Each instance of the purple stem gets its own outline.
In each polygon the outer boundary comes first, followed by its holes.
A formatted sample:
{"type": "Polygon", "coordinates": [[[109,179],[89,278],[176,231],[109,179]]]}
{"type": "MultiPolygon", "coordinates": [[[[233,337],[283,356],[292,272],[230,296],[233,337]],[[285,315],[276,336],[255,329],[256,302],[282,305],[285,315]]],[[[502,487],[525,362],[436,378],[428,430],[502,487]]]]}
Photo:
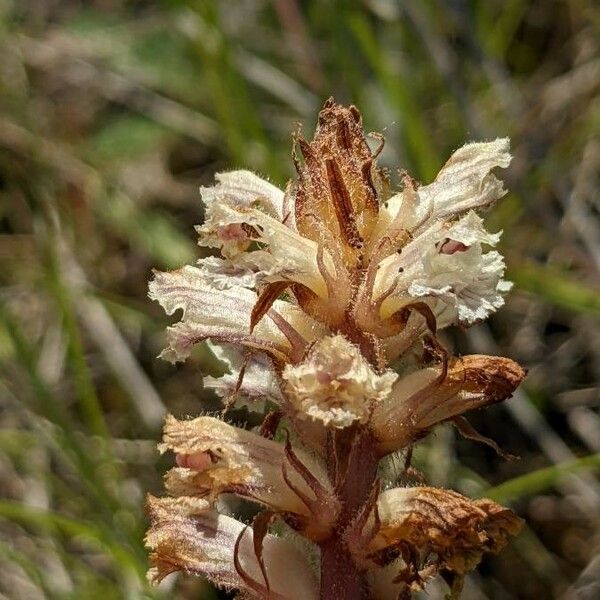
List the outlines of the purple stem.
{"type": "Polygon", "coordinates": [[[327,457],[330,476],[339,481],[337,492],[342,504],[342,510],[332,536],[321,544],[321,600],[368,600],[369,594],[364,572],[355,562],[343,538],[343,533],[356,515],[358,510],[366,501],[374,485],[377,473],[378,457],[374,450],[374,444],[370,435],[355,430],[344,432],[338,436],[334,445],[338,461],[332,456],[327,457]],[[340,469],[340,462],[347,458],[341,478],[335,472],[336,465],[340,469]]]}

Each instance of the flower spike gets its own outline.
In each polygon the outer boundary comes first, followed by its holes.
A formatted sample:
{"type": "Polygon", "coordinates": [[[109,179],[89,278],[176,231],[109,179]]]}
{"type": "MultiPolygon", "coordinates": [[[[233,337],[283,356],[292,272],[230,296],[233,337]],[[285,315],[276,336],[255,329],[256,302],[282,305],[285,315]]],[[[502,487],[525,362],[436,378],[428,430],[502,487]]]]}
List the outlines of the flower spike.
{"type": "Polygon", "coordinates": [[[168,497],[147,500],[151,523],[146,539],[153,565],[148,577],[155,583],[176,570],[204,576],[219,586],[236,589],[245,600],[363,600],[373,598],[410,600],[435,575],[447,582],[452,599],[459,596],[465,574],[476,567],[485,553],[499,551],[522,526],[519,517],[490,500],[471,500],[452,491],[431,487],[409,467],[413,446],[440,423],[452,422],[465,437],[497,447],[468,424],[464,414],[509,398],[526,373],[511,359],[478,355],[455,356],[437,340],[441,329],[457,324],[468,328],[501,307],[511,284],[504,280],[505,261],[495,249],[501,234],[488,232],[479,213],[506,193],[494,170],[510,164],[508,139],[466,144],[452,155],[433,182],[423,186],[403,170],[398,191],[376,161],[384,147],[381,135],[377,149],[369,148],[357,107],[344,107],[329,99],[320,113],[314,138],[309,141],[296,131],[292,155],[297,177],[282,190],[247,170],[218,174],[214,186],[201,189],[206,221],[197,228],[200,245],[218,250],[220,255],[200,259],[197,265],[155,275],[148,293],[170,315],[181,311],[181,320],[167,329],[167,347],[160,356],[174,362],[188,358],[194,345],[205,341],[227,368],[223,377],[205,377],[205,386],[215,390],[227,407],[241,403],[264,414],[259,432],[251,432],[209,415],[183,421],[167,416],[160,452],[173,452],[176,465],[164,476],[168,497]],[[261,508],[251,527],[219,512],[220,496],[230,493],[261,508]],[[403,485],[385,479],[379,461],[394,451],[407,457],[403,485]]]}

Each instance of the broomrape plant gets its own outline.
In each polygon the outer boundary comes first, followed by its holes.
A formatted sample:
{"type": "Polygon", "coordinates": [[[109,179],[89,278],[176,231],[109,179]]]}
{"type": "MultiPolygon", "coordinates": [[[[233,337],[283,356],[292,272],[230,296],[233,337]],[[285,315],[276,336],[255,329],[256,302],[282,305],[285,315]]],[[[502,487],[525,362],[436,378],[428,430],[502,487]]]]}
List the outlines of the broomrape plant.
{"type": "Polygon", "coordinates": [[[501,235],[488,233],[476,211],[490,206],[506,192],[491,170],[510,164],[508,139],[467,144],[454,153],[431,185],[420,185],[404,172],[401,191],[393,191],[388,174],[375,163],[384,143],[374,152],[367,146],[358,109],[325,103],[312,143],[295,133],[293,158],[298,178],[283,191],[247,170],[218,174],[216,186],[202,189],[207,219],[198,229],[201,244],[221,252],[173,272],[156,272],[149,293],[170,315],[181,309],[182,319],[167,330],[168,345],[161,356],[173,362],[185,360],[194,345],[207,339],[230,373],[204,381],[227,402],[240,401],[266,413],[260,432],[250,432],[208,415],[182,421],[168,416],[160,450],[174,452],[177,466],[166,474],[167,497],[147,499],[151,523],[146,540],[153,565],[148,577],[156,583],[175,570],[205,576],[219,586],[239,590],[239,597],[278,600],[335,600],[408,598],[430,578],[441,573],[457,597],[465,573],[476,566],[485,552],[496,552],[522,527],[519,517],[490,500],[471,500],[455,492],[423,485],[401,486],[384,480],[379,463],[393,453],[410,458],[412,446],[438,424],[451,420],[465,436],[483,441],[462,414],[509,398],[524,376],[524,369],[509,359],[482,355],[450,356],[435,334],[454,323],[465,327],[483,320],[503,304],[503,293],[509,290],[502,256],[492,249],[501,235]],[[220,495],[232,493],[261,507],[251,527],[226,514],[220,495]],[[276,520],[280,535],[269,532],[276,520]]]}

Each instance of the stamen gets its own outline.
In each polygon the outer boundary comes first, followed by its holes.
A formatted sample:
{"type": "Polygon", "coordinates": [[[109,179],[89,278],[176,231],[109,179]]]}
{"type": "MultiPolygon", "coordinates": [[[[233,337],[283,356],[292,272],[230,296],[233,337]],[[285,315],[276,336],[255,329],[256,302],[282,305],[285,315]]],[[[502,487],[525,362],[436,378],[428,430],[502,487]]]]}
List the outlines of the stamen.
{"type": "Polygon", "coordinates": [[[244,569],[239,559],[240,547],[241,542],[246,532],[250,527],[247,524],[237,537],[234,547],[233,558],[235,570],[246,585],[262,597],[267,597],[271,600],[281,596],[271,594],[269,589],[251,577],[244,569]]]}

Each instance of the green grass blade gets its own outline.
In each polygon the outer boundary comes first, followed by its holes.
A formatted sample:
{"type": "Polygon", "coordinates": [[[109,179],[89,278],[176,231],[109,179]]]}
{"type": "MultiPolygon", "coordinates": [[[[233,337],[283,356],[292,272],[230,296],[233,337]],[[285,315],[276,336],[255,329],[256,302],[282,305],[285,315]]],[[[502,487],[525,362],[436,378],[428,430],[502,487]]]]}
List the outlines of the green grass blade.
{"type": "Polygon", "coordinates": [[[64,322],[68,344],[68,362],[73,371],[75,385],[85,419],[91,433],[105,439],[109,436],[108,430],[105,422],[101,405],[86,361],[82,342],[72,299],[67,288],[62,279],[56,254],[47,244],[49,258],[47,267],[47,277],[50,290],[53,294],[64,322]]]}
{"type": "MultiPolygon", "coordinates": [[[[76,433],[77,429],[60,402],[46,384],[38,373],[35,354],[23,336],[19,327],[2,303],[0,303],[0,318],[5,324],[17,356],[29,377],[32,393],[31,409],[52,423],[55,427],[49,432],[47,427],[40,428],[43,434],[49,437],[50,444],[55,448],[57,457],[67,465],[77,475],[86,499],[91,503],[89,509],[106,530],[112,532],[116,538],[141,556],[143,552],[136,535],[130,533],[124,528],[116,525],[114,517],[122,507],[109,489],[104,467],[107,463],[103,452],[99,453],[90,446],[84,446],[80,437],[76,433]]],[[[110,473],[115,473],[111,465],[110,473]]]]}
{"type": "Polygon", "coordinates": [[[557,465],[546,467],[509,480],[501,484],[484,490],[480,495],[501,503],[505,503],[523,497],[534,495],[545,490],[559,482],[562,478],[575,472],[589,470],[600,470],[600,453],[598,453],[557,465]]]}
{"type": "Polygon", "coordinates": [[[430,180],[440,167],[440,161],[435,150],[430,142],[431,137],[416,102],[413,93],[400,73],[395,73],[386,56],[380,47],[378,40],[367,18],[359,13],[351,13],[347,19],[348,26],[365,57],[381,83],[394,107],[398,112],[405,133],[407,150],[414,161],[418,176],[425,180],[430,180]]]}
{"type": "Polygon", "coordinates": [[[576,312],[600,314],[600,290],[595,289],[581,281],[577,281],[553,267],[538,265],[532,263],[512,265],[508,273],[508,278],[514,282],[518,288],[535,294],[556,305],[576,312]]]}
{"type": "Polygon", "coordinates": [[[16,502],[5,500],[0,500],[0,517],[27,526],[47,531],[51,533],[57,529],[63,534],[70,538],[79,537],[90,541],[100,546],[112,558],[119,569],[126,567],[137,573],[142,580],[146,566],[142,562],[137,560],[126,548],[94,523],[73,518],[53,512],[24,506],[16,502]]]}

